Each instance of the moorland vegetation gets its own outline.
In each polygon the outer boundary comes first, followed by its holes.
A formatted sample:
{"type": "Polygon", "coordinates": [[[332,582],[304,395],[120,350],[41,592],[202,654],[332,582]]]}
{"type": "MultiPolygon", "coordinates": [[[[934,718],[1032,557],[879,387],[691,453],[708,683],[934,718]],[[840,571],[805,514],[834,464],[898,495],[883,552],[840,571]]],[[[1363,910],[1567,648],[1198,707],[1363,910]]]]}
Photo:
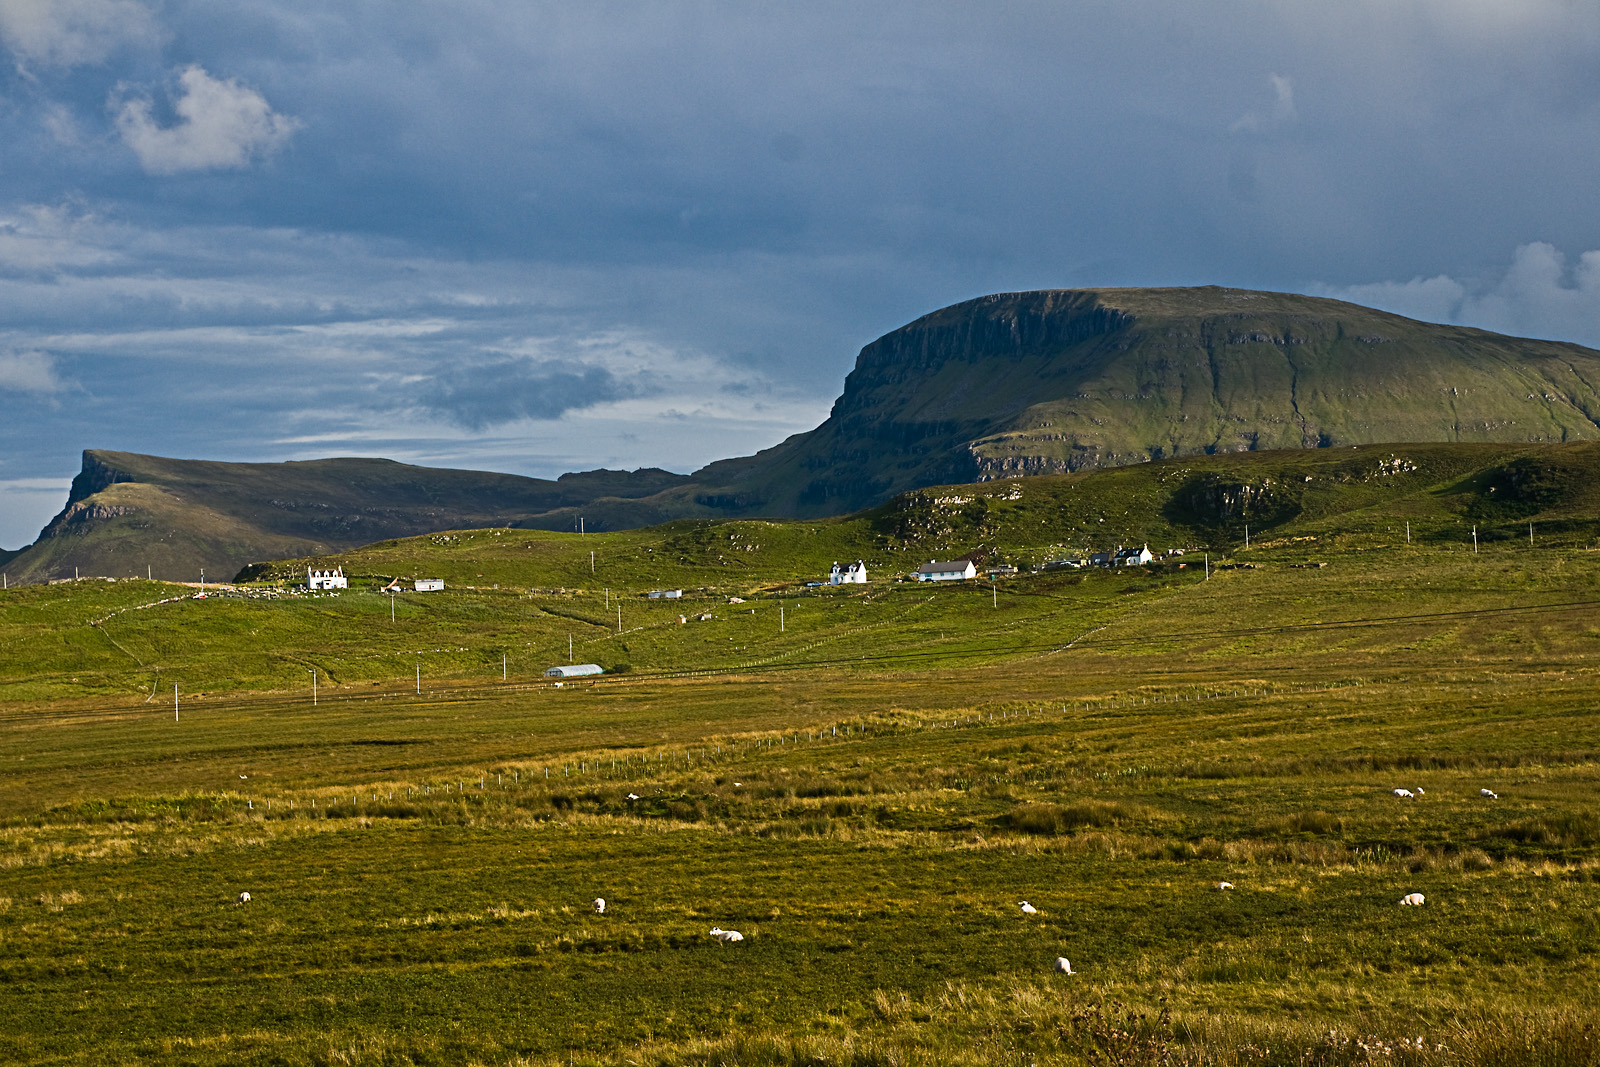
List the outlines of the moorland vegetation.
{"type": "Polygon", "coordinates": [[[587,536],[503,528],[446,532],[265,566],[226,592],[138,580],[32,586],[0,594],[0,1057],[17,1062],[340,1064],[1592,1064],[1600,1060],[1595,962],[1600,942],[1600,731],[1596,729],[1600,530],[1595,446],[1411,445],[1191,458],[1100,472],[920,490],[858,516],[808,522],[697,522],[587,536]],[[929,558],[964,555],[1018,571],[955,586],[893,580],[929,558]],[[1144,568],[1046,568],[1051,562],[1141,543],[1185,552],[1144,568]],[[303,567],[330,563],[354,576],[339,595],[294,594],[303,567]],[[872,570],[866,587],[811,588],[833,561],[863,558],[872,570]],[[568,660],[601,662],[610,674],[556,687],[542,670],[568,660]],[[443,593],[384,595],[392,579],[444,577],[443,593]],[[743,942],[719,944],[710,928],[739,929],[743,942]]]}

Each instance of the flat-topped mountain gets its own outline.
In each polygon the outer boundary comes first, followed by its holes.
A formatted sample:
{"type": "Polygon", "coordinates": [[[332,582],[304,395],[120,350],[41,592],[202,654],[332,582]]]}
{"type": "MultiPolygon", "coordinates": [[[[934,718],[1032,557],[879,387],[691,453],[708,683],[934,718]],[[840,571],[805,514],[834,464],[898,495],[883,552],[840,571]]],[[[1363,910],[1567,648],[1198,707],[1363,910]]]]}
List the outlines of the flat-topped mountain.
{"type": "Polygon", "coordinates": [[[826,422],[755,457],[714,464],[693,475],[697,483],[728,486],[728,492],[700,496],[783,514],[822,515],[865,507],[915,486],[1114,466],[1186,454],[1387,442],[1556,442],[1600,438],[1600,352],[1574,344],[1514,338],[1469,328],[1428,324],[1345,302],[1297,295],[1204,287],[1200,288],[1039,291],[986,296],[936,311],[865,346],[826,422]]]}
{"type": "Polygon", "coordinates": [[[1132,464],[1182,455],[1398,442],[1566,442],[1600,439],[1600,352],[1585,347],[1420,322],[1337,300],[1202,286],[1176,289],[1051,290],[982,296],[925,316],[865,346],[826,422],[751,457],[718,461],[689,476],[657,470],[572,474],[553,481],[353,459],[273,464],[228,464],[90,451],[64,511],[6,568],[15,580],[143,572],[147,563],[167,577],[194,577],[202,564],[224,578],[251,560],[323,554],[378,540],[444,529],[498,525],[573,530],[581,514],[591,530],[637,527],[676,518],[817,517],[855,512],[917,487],[1132,464]]]}

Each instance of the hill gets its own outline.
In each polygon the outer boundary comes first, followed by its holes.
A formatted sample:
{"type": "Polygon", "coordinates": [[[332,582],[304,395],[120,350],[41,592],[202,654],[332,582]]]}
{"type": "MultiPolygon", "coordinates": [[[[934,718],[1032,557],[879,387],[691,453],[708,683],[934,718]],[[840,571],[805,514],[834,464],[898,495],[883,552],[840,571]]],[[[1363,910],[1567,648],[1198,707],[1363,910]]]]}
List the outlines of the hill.
{"type": "Polygon", "coordinates": [[[83,575],[144,576],[196,582],[203,568],[211,580],[228,580],[248,561],[332,552],[383,539],[454,527],[502,525],[527,515],[598,498],[645,497],[686,479],[656,468],[630,472],[601,470],[567,475],[553,481],[502,474],[412,466],[382,459],[338,459],[277,463],[234,463],[170,459],[125,452],[86,450],[67,503],[34,543],[6,563],[12,583],[71,577],[76,567],[83,575]]]}
{"type": "Polygon", "coordinates": [[[990,295],[937,311],[866,345],[825,423],[754,456],[718,461],[687,477],[657,470],[574,474],[552,481],[352,459],[280,464],[225,464],[89,451],[66,508],[6,570],[20,580],[158,570],[171,577],[228,576],[250,560],[339,552],[367,542],[436,530],[498,525],[555,530],[636,528],[679,518],[824,517],[870,508],[917,487],[1116,467],[1173,457],[1394,442],[1568,442],[1600,439],[1600,351],[1421,322],[1339,301],[1295,295],[1204,287],[1044,291],[990,295]]]}
{"type": "Polygon", "coordinates": [[[694,482],[726,488],[696,495],[700,504],[796,515],[832,514],[866,507],[915,486],[1125,465],[1170,456],[1387,442],[1566,441],[1600,438],[1600,352],[1570,344],[1507,337],[1480,330],[1424,323],[1340,301],[1296,295],[1206,287],[1025,292],[988,296],[936,311],[865,346],[826,422],[755,457],[714,464],[694,474],[694,482]]]}

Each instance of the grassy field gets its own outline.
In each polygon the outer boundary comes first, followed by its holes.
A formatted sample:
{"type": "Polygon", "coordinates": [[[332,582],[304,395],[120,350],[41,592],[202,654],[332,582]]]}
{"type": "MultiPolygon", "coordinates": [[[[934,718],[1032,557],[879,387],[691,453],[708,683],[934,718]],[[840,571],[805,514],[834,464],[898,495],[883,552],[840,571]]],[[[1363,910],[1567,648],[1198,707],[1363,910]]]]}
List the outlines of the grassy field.
{"type": "Polygon", "coordinates": [[[871,535],[844,523],[775,528],[761,543],[790,545],[731,580],[717,559],[749,526],[672,528],[602,539],[485,531],[373,547],[358,573],[451,571],[446,593],[389,600],[360,587],[336,597],[210,598],[147,582],[84,582],[11,591],[0,599],[0,1060],[31,1063],[460,1064],[1483,1064],[1600,1062],[1600,792],[1596,659],[1600,645],[1600,558],[1586,538],[1403,539],[1404,513],[1446,529],[1438,508],[1404,495],[1375,510],[1310,513],[1226,554],[1237,569],[1043,573],[957,588],[878,582],[854,591],[795,588],[821,559],[865,554],[871,535]],[[574,657],[629,669],[558,689],[539,677],[572,635],[574,657]],[[578,582],[595,543],[608,548],[618,587],[578,582]],[[683,603],[637,595],[658,581],[690,589],[683,603]],[[618,563],[680,546],[671,567],[618,563]],[[717,944],[711,926],[741,930],[744,942],[717,944]]]}

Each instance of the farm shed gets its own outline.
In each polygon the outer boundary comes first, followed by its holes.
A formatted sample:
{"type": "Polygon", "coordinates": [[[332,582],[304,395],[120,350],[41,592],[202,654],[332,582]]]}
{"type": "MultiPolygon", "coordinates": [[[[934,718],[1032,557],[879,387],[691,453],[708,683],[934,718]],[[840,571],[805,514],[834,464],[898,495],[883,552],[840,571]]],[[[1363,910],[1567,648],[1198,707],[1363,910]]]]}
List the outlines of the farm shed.
{"type": "Polygon", "coordinates": [[[442,579],[432,578],[415,579],[414,585],[416,592],[433,591],[442,591],[444,588],[444,583],[442,579]]]}
{"type": "Polygon", "coordinates": [[[545,677],[562,678],[568,678],[600,675],[604,673],[604,669],[598,665],[591,663],[550,667],[545,673],[545,677]]]}

